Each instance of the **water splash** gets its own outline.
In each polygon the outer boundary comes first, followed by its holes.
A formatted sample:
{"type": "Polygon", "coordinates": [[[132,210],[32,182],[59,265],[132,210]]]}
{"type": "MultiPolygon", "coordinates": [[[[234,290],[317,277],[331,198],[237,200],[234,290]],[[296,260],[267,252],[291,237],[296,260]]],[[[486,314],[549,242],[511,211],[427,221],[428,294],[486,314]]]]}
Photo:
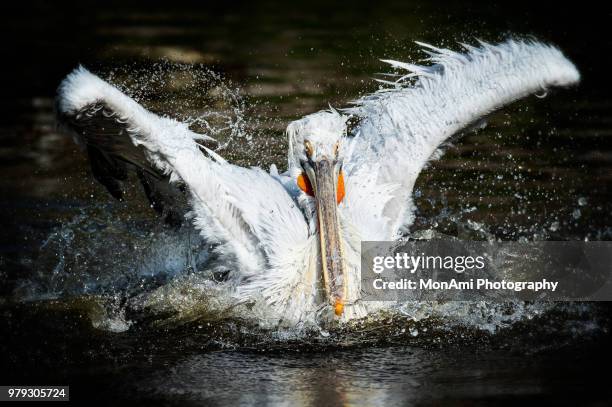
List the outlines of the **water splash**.
{"type": "Polygon", "coordinates": [[[126,66],[115,68],[103,76],[122,91],[149,108],[164,114],[171,112],[175,119],[188,123],[193,130],[202,132],[223,142],[225,146],[235,138],[247,138],[245,108],[247,103],[240,93],[240,88],[216,72],[202,65],[191,65],[162,60],[143,67],[126,66]]]}
{"type": "MultiPolygon", "coordinates": [[[[117,205],[95,205],[83,209],[71,220],[53,231],[43,243],[33,269],[38,271],[24,279],[15,291],[14,298],[19,301],[59,301],[67,307],[83,309],[95,329],[113,332],[122,332],[145,326],[153,329],[188,330],[192,333],[204,333],[218,346],[226,347],[276,343],[300,343],[334,345],[358,344],[395,338],[399,340],[429,340],[443,336],[454,340],[465,332],[493,334],[536,319],[560,311],[572,322],[575,315],[584,316],[584,305],[563,305],[513,302],[500,304],[482,302],[462,303],[410,302],[387,309],[361,320],[338,326],[308,324],[282,329],[267,323],[265,311],[256,304],[237,304],[231,297],[231,287],[224,286],[222,276],[217,276],[207,268],[211,249],[192,228],[167,229],[150,217],[122,213],[117,205]]],[[[103,76],[154,112],[172,112],[173,117],[188,123],[193,130],[208,134],[220,142],[215,148],[235,163],[260,164],[251,160],[276,160],[273,154],[252,153],[272,137],[262,129],[271,127],[265,113],[253,114],[254,107],[240,93],[240,87],[205,67],[163,61],[142,68],[133,66],[114,69],[103,76]]],[[[438,199],[415,190],[416,199],[426,200],[433,209],[417,214],[416,227],[410,232],[413,238],[433,239],[448,234],[465,240],[541,240],[559,235],[568,236],[568,225],[580,219],[570,213],[548,213],[542,222],[504,222],[501,234],[484,221],[470,218],[480,210],[476,204],[455,206],[446,200],[453,188],[443,185],[438,199]]],[[[509,183],[520,184],[526,180],[518,169],[514,174],[481,175],[473,188],[500,188],[509,183]]],[[[509,213],[524,216],[530,204],[530,195],[512,191],[519,204],[510,208],[509,213]]],[[[579,198],[573,213],[587,209],[586,198],[579,198]]],[[[596,323],[589,328],[596,331],[601,327],[596,323]]],[[[552,321],[550,327],[559,327],[558,321],[552,321]]]]}
{"type": "MultiPolygon", "coordinates": [[[[20,301],[41,302],[52,300],[69,309],[77,309],[88,317],[94,329],[110,332],[129,332],[135,328],[205,335],[210,346],[223,348],[254,347],[332,346],[349,346],[384,341],[421,341],[425,343],[464,340],[503,333],[519,324],[532,323],[573,333],[582,325],[592,333],[600,332],[605,327],[586,315],[585,309],[593,305],[513,302],[500,303],[476,302],[409,302],[398,304],[360,320],[342,324],[320,324],[307,322],[296,326],[280,326],[266,319],[265,307],[257,304],[236,303],[229,287],[207,268],[209,246],[191,229],[173,230],[160,225],[154,218],[149,221],[126,218],[110,205],[84,208],[73,220],[53,231],[41,246],[41,254],[33,269],[54,271],[35,275],[21,283],[14,296],[20,301]],[[549,319],[544,316],[562,311],[563,319],[549,319]]],[[[485,224],[462,219],[463,214],[472,212],[469,208],[461,214],[446,211],[432,222],[446,222],[450,217],[464,238],[494,239],[485,224]]],[[[413,238],[433,239],[443,236],[432,227],[413,232],[413,238]]]]}

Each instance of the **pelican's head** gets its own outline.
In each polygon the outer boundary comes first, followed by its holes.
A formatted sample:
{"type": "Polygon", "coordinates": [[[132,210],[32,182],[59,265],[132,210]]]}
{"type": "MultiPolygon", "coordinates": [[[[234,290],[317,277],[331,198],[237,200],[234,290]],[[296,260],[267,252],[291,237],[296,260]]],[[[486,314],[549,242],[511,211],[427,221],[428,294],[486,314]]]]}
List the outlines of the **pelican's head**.
{"type": "Polygon", "coordinates": [[[312,114],[290,124],[287,130],[289,138],[289,167],[296,176],[296,183],[304,193],[312,197],[315,203],[317,224],[320,241],[320,247],[323,281],[328,298],[337,316],[342,315],[346,299],[348,286],[343,244],[340,229],[337,207],[344,197],[344,175],[342,171],[343,153],[343,144],[346,140],[348,117],[333,110],[312,114]]]}

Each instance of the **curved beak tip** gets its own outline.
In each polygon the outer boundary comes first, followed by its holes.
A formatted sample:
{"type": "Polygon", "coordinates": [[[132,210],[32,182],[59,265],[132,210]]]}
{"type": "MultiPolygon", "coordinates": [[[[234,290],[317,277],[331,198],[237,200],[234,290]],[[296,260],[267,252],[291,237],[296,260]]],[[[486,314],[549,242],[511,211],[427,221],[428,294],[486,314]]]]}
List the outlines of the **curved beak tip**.
{"type": "Polygon", "coordinates": [[[336,300],[334,308],[335,314],[337,316],[341,316],[343,313],[344,308],[344,304],[342,300],[336,300]]]}

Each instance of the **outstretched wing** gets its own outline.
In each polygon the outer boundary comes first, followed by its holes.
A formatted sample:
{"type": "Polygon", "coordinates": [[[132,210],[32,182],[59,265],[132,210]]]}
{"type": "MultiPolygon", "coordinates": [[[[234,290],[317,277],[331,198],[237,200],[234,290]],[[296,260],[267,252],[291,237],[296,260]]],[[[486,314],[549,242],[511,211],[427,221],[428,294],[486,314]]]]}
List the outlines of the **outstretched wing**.
{"type": "Polygon", "coordinates": [[[65,79],[59,87],[56,108],[59,123],[63,129],[69,131],[77,142],[87,153],[94,178],[106,187],[110,194],[118,200],[122,200],[124,195],[124,183],[128,178],[129,170],[136,173],[153,208],[172,224],[180,224],[184,215],[188,209],[183,186],[176,182],[171,183],[168,175],[148,161],[144,148],[138,146],[131,138],[129,132],[133,130],[137,133],[154,131],[157,126],[167,125],[197,141],[214,141],[209,137],[192,132],[185,126],[171,119],[159,117],[147,111],[135,102],[80,66],[65,79]]]}
{"type": "Polygon", "coordinates": [[[386,218],[387,239],[397,237],[403,226],[412,223],[413,206],[411,196],[414,184],[420,172],[429,160],[436,157],[436,152],[442,143],[486,114],[526,95],[555,86],[567,86],[578,82],[580,76],[574,65],[555,47],[534,41],[509,40],[495,46],[482,42],[479,47],[464,45],[466,52],[460,53],[419,43],[425,48],[432,65],[421,66],[395,61],[384,61],[407,73],[394,82],[384,82],[391,86],[357,100],[346,111],[363,119],[355,130],[345,165],[348,179],[370,184],[356,185],[357,195],[352,199],[363,212],[357,215],[360,219],[375,216],[386,218]],[[367,192],[372,188],[383,188],[387,194],[377,204],[382,211],[375,214],[367,213],[367,205],[358,202],[374,199],[367,192]],[[377,169],[374,179],[369,173],[372,167],[377,169]]]}
{"type": "Polygon", "coordinates": [[[57,102],[58,115],[63,124],[75,133],[78,141],[86,146],[94,163],[94,173],[109,189],[113,195],[120,197],[118,180],[125,179],[128,169],[132,168],[138,171],[145,180],[158,183],[182,184],[186,189],[192,210],[189,216],[207,241],[217,244],[215,250],[227,268],[238,268],[240,278],[248,278],[277,267],[291,257],[289,253],[308,239],[308,229],[301,212],[277,179],[259,169],[242,168],[228,163],[215,153],[197,142],[210,138],[193,132],[183,123],[153,114],[111,85],[81,67],[68,76],[59,87],[57,102]]]}

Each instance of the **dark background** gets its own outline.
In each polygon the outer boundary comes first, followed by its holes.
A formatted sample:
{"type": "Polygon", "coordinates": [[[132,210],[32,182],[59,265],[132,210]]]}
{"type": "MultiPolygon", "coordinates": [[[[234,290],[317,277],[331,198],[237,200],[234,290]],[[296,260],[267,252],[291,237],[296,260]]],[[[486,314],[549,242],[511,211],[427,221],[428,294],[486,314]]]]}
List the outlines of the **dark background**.
{"type": "Polygon", "coordinates": [[[558,44],[579,67],[584,77],[582,87],[606,93],[608,88],[605,78],[610,71],[610,7],[602,2],[575,2],[570,4],[519,1],[497,2],[450,1],[383,2],[353,1],[349,2],[297,1],[291,3],[235,1],[219,2],[193,1],[85,1],[51,2],[39,1],[13,2],[3,5],[3,67],[5,84],[3,106],[5,120],[15,119],[32,96],[52,96],[60,80],[80,62],[88,66],[111,63],[115,64],[166,57],[163,47],[204,53],[203,57],[187,56],[182,59],[214,65],[234,77],[242,78],[251,66],[289,64],[290,51],[303,52],[315,44],[317,53],[343,54],[353,65],[342,69],[353,70],[372,62],[359,60],[383,55],[417,38],[434,43],[449,42],[450,38],[469,41],[475,37],[491,40],[513,33],[532,36],[558,44]],[[324,49],[319,38],[327,33],[324,49]]]}
{"type": "MultiPolygon", "coordinates": [[[[131,382],[147,380],[152,371],[162,383],[171,368],[179,372],[185,359],[194,367],[193,386],[229,386],[224,398],[193,396],[191,404],[220,404],[242,400],[238,394],[277,394],[287,400],[285,385],[309,389],[304,403],[321,405],[360,401],[360,393],[346,383],[363,380],[365,388],[391,382],[391,404],[413,402],[424,404],[512,404],[516,402],[609,404],[610,392],[605,372],[610,358],[608,333],[591,336],[589,317],[605,332],[609,332],[609,305],[603,304],[578,316],[562,312],[518,326],[495,338],[453,332],[450,350],[438,351],[434,334],[419,345],[383,324],[367,343],[347,348],[298,343],[278,353],[242,337],[222,337],[243,351],[217,354],[220,330],[195,337],[189,327],[169,332],[138,330],[116,336],[92,329],[84,304],[23,305],[14,296],[22,281],[51,273],[61,256],[43,249],[42,243],[58,228],[101,205],[100,223],[133,217],[152,218],[146,203],[135,187],[133,202],[116,204],[91,177],[84,156],[69,138],[56,131],[53,110],[54,93],[61,79],[80,63],[104,75],[121,66],[122,72],[141,71],[160,60],[209,67],[237,85],[253,107],[247,112],[263,117],[254,140],[224,154],[235,162],[252,165],[282,164],[286,147],[283,130],[288,121],[331,104],[339,105],[377,87],[370,78],[386,69],[377,58],[411,60],[421,57],[413,39],[450,47],[479,38],[494,42],[514,33],[556,43],[580,70],[583,80],[577,88],[555,92],[544,100],[531,98],[491,117],[491,129],[465,139],[418,179],[417,228],[430,228],[468,239],[460,225],[467,219],[484,223],[495,236],[513,241],[522,236],[555,239],[610,240],[612,220],[612,101],[609,77],[612,70],[612,9],[603,2],[465,1],[347,2],[317,1],[267,2],[235,1],[89,1],[5,1],[0,24],[3,96],[0,100],[0,298],[4,383],[70,383],[81,400],[92,394],[104,400],[135,398],[181,402],[173,396],[148,395],[129,387],[131,382]],[[274,373],[290,374],[298,369],[302,379],[275,378],[274,373]],[[227,372],[237,379],[221,384],[214,380],[227,372]],[[517,186],[510,181],[519,168],[524,181],[517,186]],[[442,216],[445,210],[460,214],[459,221],[442,216]],[[461,210],[473,204],[477,208],[466,216],[461,210]],[[584,196],[587,206],[576,204],[584,196]]],[[[141,101],[155,112],[181,114],[157,91],[141,101]]],[[[93,233],[80,243],[87,248],[102,244],[93,233]]],[[[184,90],[171,97],[188,100],[184,90]]]]}

